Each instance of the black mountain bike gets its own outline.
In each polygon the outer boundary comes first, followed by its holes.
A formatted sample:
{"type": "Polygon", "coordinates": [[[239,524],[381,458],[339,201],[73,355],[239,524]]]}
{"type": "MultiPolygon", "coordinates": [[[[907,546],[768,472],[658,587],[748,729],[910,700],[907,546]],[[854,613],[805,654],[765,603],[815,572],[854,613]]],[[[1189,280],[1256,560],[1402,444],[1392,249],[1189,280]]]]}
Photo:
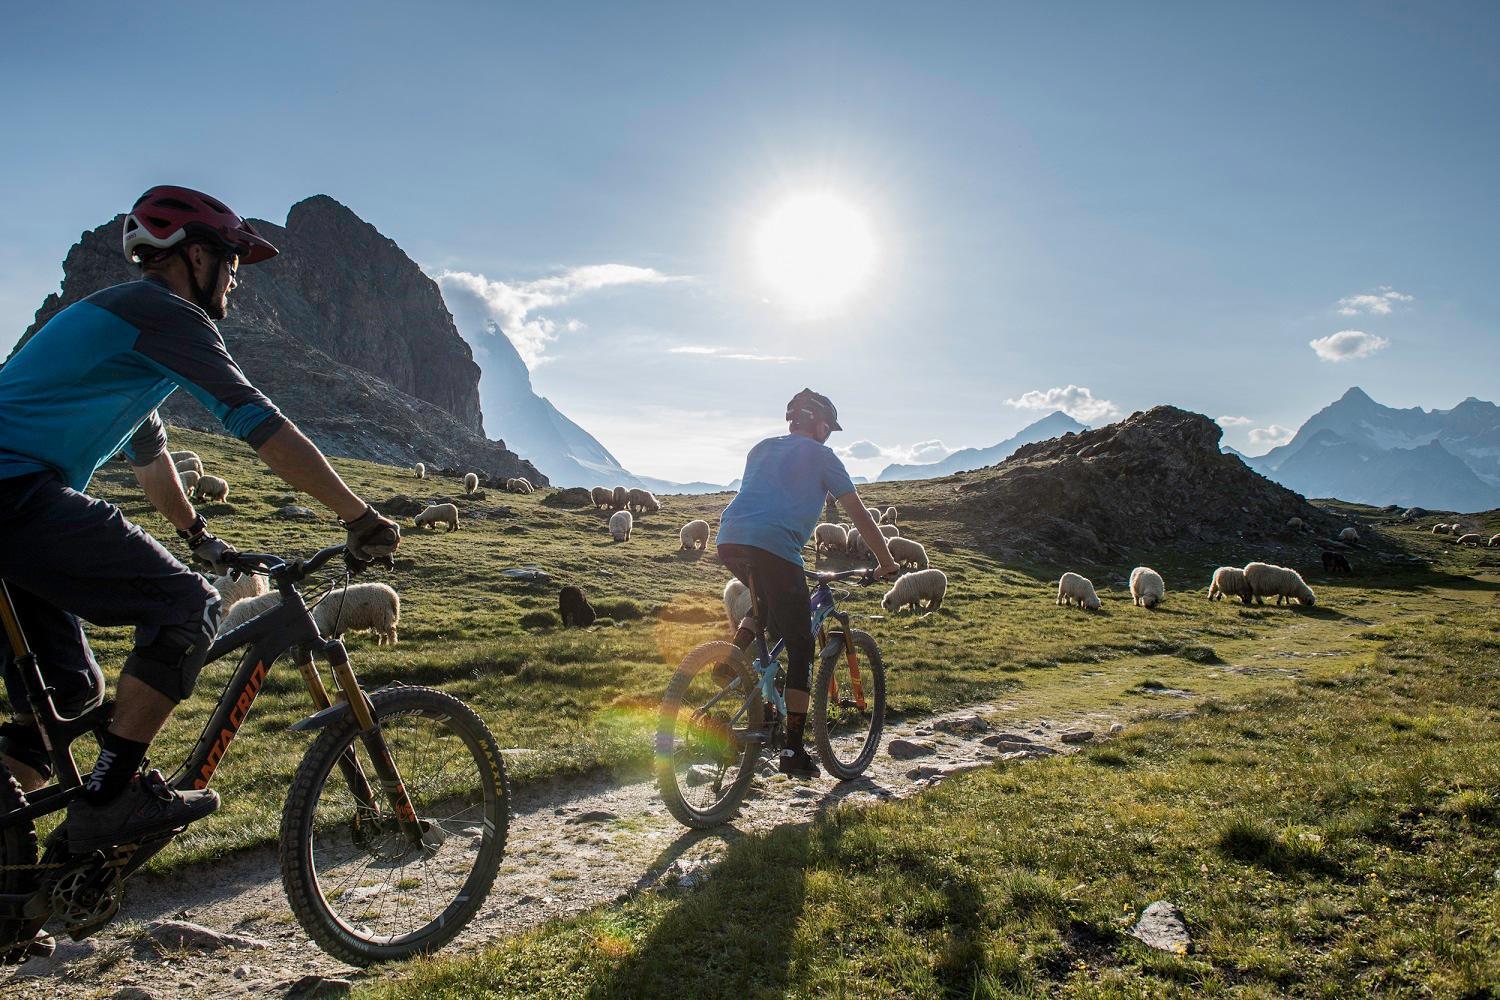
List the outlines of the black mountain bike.
{"type": "MultiPolygon", "coordinates": [[[[785,640],[769,645],[763,625],[758,624],[749,650],[725,641],[708,642],[687,653],[670,682],[660,709],[655,750],[658,787],[668,810],[685,826],[702,829],[728,822],[743,804],[762,754],[781,750],[785,735],[785,672],[779,660],[785,640]]],[[[885,712],[885,670],[877,644],[869,634],[852,628],[848,614],[838,610],[830,582],[855,578],[869,584],[875,578],[867,569],[836,573],[803,573],[817,584],[811,595],[811,626],[819,655],[812,683],[809,716],[820,763],[840,782],[863,774],[877,753],[885,712]],[[825,628],[831,619],[838,628],[825,628]]],[[[766,619],[758,606],[752,612],[757,624],[766,619]]]]}
{"type": "MultiPolygon", "coordinates": [[[[327,953],[353,964],[399,959],[438,949],[456,935],[481,907],[497,874],[507,837],[508,789],[498,745],[482,720],[460,700],[437,690],[395,684],[367,693],[359,685],[342,641],[322,637],[297,586],[336,557],[344,556],[345,578],[365,568],[338,544],[291,563],[269,554],[237,553],[228,564],[234,572],[267,574],[282,603],[219,637],[208,652],[209,663],[243,648],[237,668],[191,753],[168,782],[179,789],[207,787],[278,658],[291,651],[317,711],[289,728],[318,735],[297,769],[286,798],[280,833],[280,867],[289,902],[303,928],[327,953]],[[323,658],[337,688],[331,697],[314,655],[323,658]]],[[[104,731],[113,705],[109,702],[78,718],[61,719],[1,580],[0,613],[58,780],[29,794],[0,766],[0,962],[24,961],[43,927],[53,921],[77,940],[105,925],[119,910],[125,880],[182,830],[83,855],[69,852],[65,821],[47,837],[39,860],[35,819],[64,809],[81,790],[80,776],[69,747],[80,735],[104,731]]]]}

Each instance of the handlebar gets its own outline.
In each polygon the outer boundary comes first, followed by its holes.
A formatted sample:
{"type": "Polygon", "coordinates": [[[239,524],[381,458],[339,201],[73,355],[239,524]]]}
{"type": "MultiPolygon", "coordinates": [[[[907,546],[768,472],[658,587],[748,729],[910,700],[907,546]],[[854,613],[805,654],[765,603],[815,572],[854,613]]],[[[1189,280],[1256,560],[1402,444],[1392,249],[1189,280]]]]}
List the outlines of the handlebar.
{"type": "MultiPolygon", "coordinates": [[[[356,574],[369,566],[371,562],[360,560],[349,554],[345,544],[338,544],[321,549],[306,560],[296,560],[289,562],[282,557],[267,553],[247,552],[237,552],[225,559],[226,568],[243,573],[264,573],[279,585],[287,585],[299,582],[321,569],[335,557],[342,555],[349,572],[356,574]]],[[[393,556],[382,556],[373,561],[389,569],[394,567],[393,556]]]]}
{"type": "Polygon", "coordinates": [[[809,580],[824,584],[849,579],[858,579],[861,584],[868,585],[877,581],[874,569],[854,569],[837,572],[814,572],[803,569],[804,576],[809,580]]]}

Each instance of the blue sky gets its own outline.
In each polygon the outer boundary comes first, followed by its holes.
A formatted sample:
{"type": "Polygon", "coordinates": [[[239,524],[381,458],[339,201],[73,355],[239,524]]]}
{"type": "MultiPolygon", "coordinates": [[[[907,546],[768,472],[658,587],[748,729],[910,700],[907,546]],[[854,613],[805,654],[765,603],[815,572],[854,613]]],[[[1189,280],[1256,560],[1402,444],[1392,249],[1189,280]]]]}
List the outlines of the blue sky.
{"type": "Polygon", "coordinates": [[[784,399],[806,384],[835,398],[848,431],[832,443],[874,442],[881,455],[849,463],[867,474],[924,442],[986,446],[1064,402],[1093,421],[1165,401],[1230,418],[1227,441],[1256,453],[1355,383],[1390,405],[1450,406],[1470,394],[1494,398],[1500,106],[1500,5],[1369,4],[751,5],[734,12],[695,5],[257,4],[233,8],[162,4],[138,14],[114,4],[12,5],[0,33],[6,237],[0,244],[0,349],[6,349],[59,278],[67,246],[157,181],[212,190],[243,213],[280,221],[292,201],[330,193],[389,235],[430,272],[484,276],[445,290],[488,289],[496,318],[518,324],[536,388],[602,440],[632,471],[678,479],[730,479],[750,441],[776,428],[784,399]],[[751,248],[757,224],[791,196],[829,191],[867,217],[876,252],[868,280],[833,309],[811,318],[788,309],[759,274],[751,248]]]}

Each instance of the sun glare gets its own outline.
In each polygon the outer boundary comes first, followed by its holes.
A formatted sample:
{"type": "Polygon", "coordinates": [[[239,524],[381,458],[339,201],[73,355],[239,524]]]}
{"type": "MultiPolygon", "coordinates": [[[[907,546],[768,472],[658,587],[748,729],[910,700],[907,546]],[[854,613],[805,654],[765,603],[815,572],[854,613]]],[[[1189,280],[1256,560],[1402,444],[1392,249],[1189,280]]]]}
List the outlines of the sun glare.
{"type": "Polygon", "coordinates": [[[761,222],[755,234],[754,252],[761,275],[776,300],[792,308],[810,312],[823,312],[842,305],[866,283],[874,264],[875,244],[868,221],[861,211],[831,194],[811,193],[789,198],[761,222]]]}

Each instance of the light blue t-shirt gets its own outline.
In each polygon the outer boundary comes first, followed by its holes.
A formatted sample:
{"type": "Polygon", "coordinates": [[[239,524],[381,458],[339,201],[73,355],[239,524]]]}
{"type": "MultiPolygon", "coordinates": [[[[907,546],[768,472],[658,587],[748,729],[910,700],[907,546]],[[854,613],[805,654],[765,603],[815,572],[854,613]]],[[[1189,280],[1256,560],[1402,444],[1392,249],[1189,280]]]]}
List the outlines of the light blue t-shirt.
{"type": "Polygon", "coordinates": [[[761,441],[749,451],[740,491],[722,514],[715,544],[740,544],[758,547],[801,567],[802,550],[816,527],[827,495],[838,497],[856,490],[842,462],[830,448],[802,435],[790,434],[761,441]]]}

